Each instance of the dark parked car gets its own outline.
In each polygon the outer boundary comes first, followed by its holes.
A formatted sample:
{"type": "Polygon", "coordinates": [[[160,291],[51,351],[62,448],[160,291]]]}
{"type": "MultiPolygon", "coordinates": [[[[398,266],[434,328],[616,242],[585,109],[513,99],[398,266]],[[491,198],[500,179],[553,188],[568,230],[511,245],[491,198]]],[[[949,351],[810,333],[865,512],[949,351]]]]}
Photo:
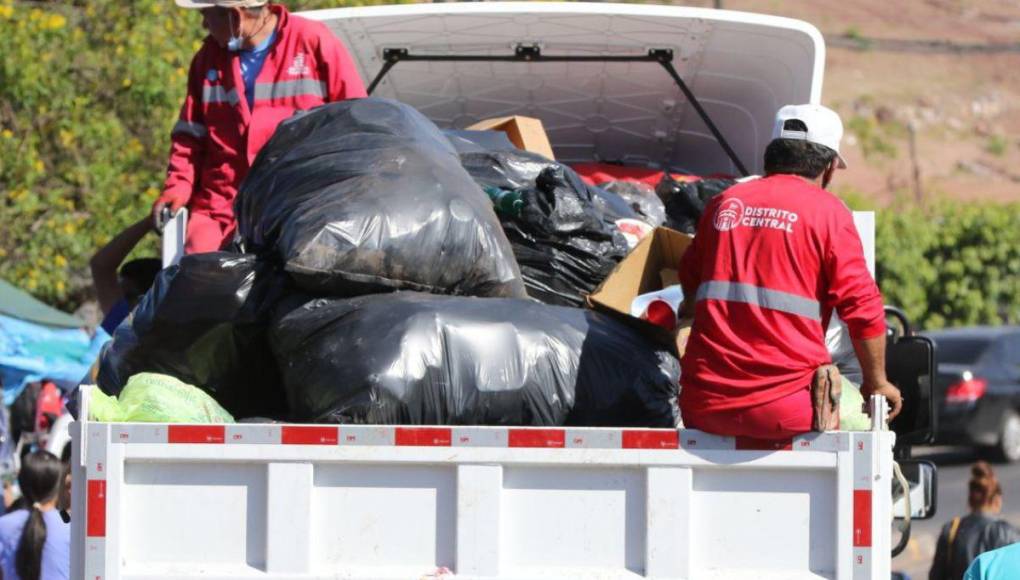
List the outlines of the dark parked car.
{"type": "Polygon", "coordinates": [[[1020,327],[1015,326],[981,327],[953,329],[924,333],[936,343],[936,358],[938,362],[935,393],[939,419],[937,439],[938,443],[973,445],[988,451],[993,459],[1012,462],[1020,460],[1020,327]]]}

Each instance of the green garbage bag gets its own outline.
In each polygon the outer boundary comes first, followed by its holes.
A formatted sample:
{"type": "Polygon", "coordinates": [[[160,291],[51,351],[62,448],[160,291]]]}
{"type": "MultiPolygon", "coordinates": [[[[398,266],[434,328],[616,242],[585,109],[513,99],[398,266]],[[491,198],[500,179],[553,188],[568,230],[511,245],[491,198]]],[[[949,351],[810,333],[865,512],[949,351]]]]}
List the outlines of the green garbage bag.
{"type": "Polygon", "coordinates": [[[863,411],[864,400],[859,388],[845,377],[842,377],[842,388],[840,400],[840,430],[845,431],[867,431],[871,429],[871,418],[863,411]]]}
{"type": "Polygon", "coordinates": [[[92,389],[90,401],[90,420],[106,422],[197,423],[201,424],[216,423],[235,423],[234,418],[211,397],[203,391],[171,376],[153,373],[139,373],[131,377],[118,397],[108,396],[97,388],[92,389]]]}

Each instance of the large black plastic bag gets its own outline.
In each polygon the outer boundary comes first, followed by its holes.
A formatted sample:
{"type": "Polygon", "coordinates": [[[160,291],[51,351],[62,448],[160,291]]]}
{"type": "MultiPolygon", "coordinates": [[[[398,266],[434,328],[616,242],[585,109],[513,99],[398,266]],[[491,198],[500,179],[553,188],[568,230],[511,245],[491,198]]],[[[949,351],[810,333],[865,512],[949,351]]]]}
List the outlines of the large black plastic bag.
{"type": "Polygon", "coordinates": [[[282,123],[257,158],[240,191],[235,208],[246,249],[260,253],[273,251],[300,287],[313,292],[346,296],[398,289],[480,296],[526,296],[511,250],[487,197],[464,171],[452,145],[433,123],[409,106],[389,100],[372,98],[329,104],[282,123]]]}
{"type": "Polygon", "coordinates": [[[667,175],[656,187],[656,192],[664,203],[666,215],[665,226],[684,233],[692,234],[696,233],[698,223],[708,202],[737,182],[733,179],[723,178],[708,178],[687,182],[681,182],[674,180],[667,175]]]}
{"type": "Polygon", "coordinates": [[[307,422],[390,424],[566,425],[671,427],[676,426],[679,364],[673,355],[612,318],[586,310],[550,306],[526,300],[437,296],[409,291],[347,299],[315,299],[282,309],[270,335],[295,420],[307,422]]]}
{"type": "MultiPolygon", "coordinates": [[[[626,240],[614,223],[615,216],[607,216],[596,201],[597,194],[583,183],[573,170],[534,154],[514,151],[466,154],[461,157],[465,167],[481,186],[521,191],[524,203],[520,215],[500,215],[500,222],[511,244],[530,296],[548,304],[568,306],[583,306],[586,295],[592,292],[628,252],[626,240]]],[[[621,200],[624,210],[636,217],[635,213],[621,200]]]]}
{"type": "Polygon", "coordinates": [[[266,332],[272,305],[283,292],[282,284],[287,277],[274,274],[269,266],[257,263],[253,256],[218,252],[184,256],[179,264],[163,271],[132,314],[119,326],[101,356],[98,383],[103,392],[116,396],[133,375],[144,371],[170,375],[206,391],[237,418],[256,416],[283,417],[287,415],[285,399],[268,343],[266,332]]]}
{"type": "Polygon", "coordinates": [[[639,219],[654,227],[662,225],[666,220],[665,206],[653,187],[643,182],[631,181],[617,181],[598,184],[598,186],[606,191],[617,195],[621,198],[639,215],[639,219]]]}

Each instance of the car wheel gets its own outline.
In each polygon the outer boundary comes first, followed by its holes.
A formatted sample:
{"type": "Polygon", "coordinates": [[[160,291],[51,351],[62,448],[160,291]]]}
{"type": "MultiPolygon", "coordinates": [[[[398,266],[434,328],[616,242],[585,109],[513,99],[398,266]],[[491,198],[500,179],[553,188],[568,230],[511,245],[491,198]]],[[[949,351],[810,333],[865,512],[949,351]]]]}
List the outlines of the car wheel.
{"type": "Polygon", "coordinates": [[[995,458],[1000,461],[1010,463],[1020,461],[1020,415],[1015,411],[1011,410],[1006,413],[999,430],[999,442],[995,449],[995,458]]]}

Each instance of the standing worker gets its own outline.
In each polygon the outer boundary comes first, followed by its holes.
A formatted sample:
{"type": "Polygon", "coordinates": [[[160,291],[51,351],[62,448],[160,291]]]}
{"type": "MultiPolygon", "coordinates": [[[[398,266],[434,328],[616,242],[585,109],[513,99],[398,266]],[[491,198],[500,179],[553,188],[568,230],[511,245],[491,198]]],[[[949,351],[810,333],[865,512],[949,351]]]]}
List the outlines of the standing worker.
{"type": "Polygon", "coordinates": [[[344,45],[323,24],[291,15],[284,7],[261,0],[176,0],[177,6],[202,10],[203,26],[209,33],[190,66],[187,94],[179,118],[172,131],[170,161],[162,193],[152,207],[153,220],[160,223],[164,208],[172,215],[185,206],[191,213],[186,236],[186,253],[217,251],[232,235],[236,225],[233,209],[234,198],[256,155],[272,135],[279,123],[297,112],[331,102],[367,96],[364,85],[344,45]]]}
{"type": "Polygon", "coordinates": [[[846,167],[838,152],[843,128],[837,113],[821,105],[784,106],[777,114],[773,137],[764,154],[765,177],[735,185],[709,203],[700,221],[696,236],[681,260],[680,275],[688,310],[693,308],[694,322],[682,365],[680,405],[686,426],[721,435],[780,441],[808,431],[838,429],[838,404],[841,379],[826,350],[825,331],[834,310],[847,325],[862,371],[862,393],[866,399],[873,394],[885,395],[891,406],[890,419],[901,411],[901,394],[887,379],[884,367],[886,331],[881,295],[866,266],[862,245],[849,210],[837,197],[825,190],[837,169],[846,167]]]}

